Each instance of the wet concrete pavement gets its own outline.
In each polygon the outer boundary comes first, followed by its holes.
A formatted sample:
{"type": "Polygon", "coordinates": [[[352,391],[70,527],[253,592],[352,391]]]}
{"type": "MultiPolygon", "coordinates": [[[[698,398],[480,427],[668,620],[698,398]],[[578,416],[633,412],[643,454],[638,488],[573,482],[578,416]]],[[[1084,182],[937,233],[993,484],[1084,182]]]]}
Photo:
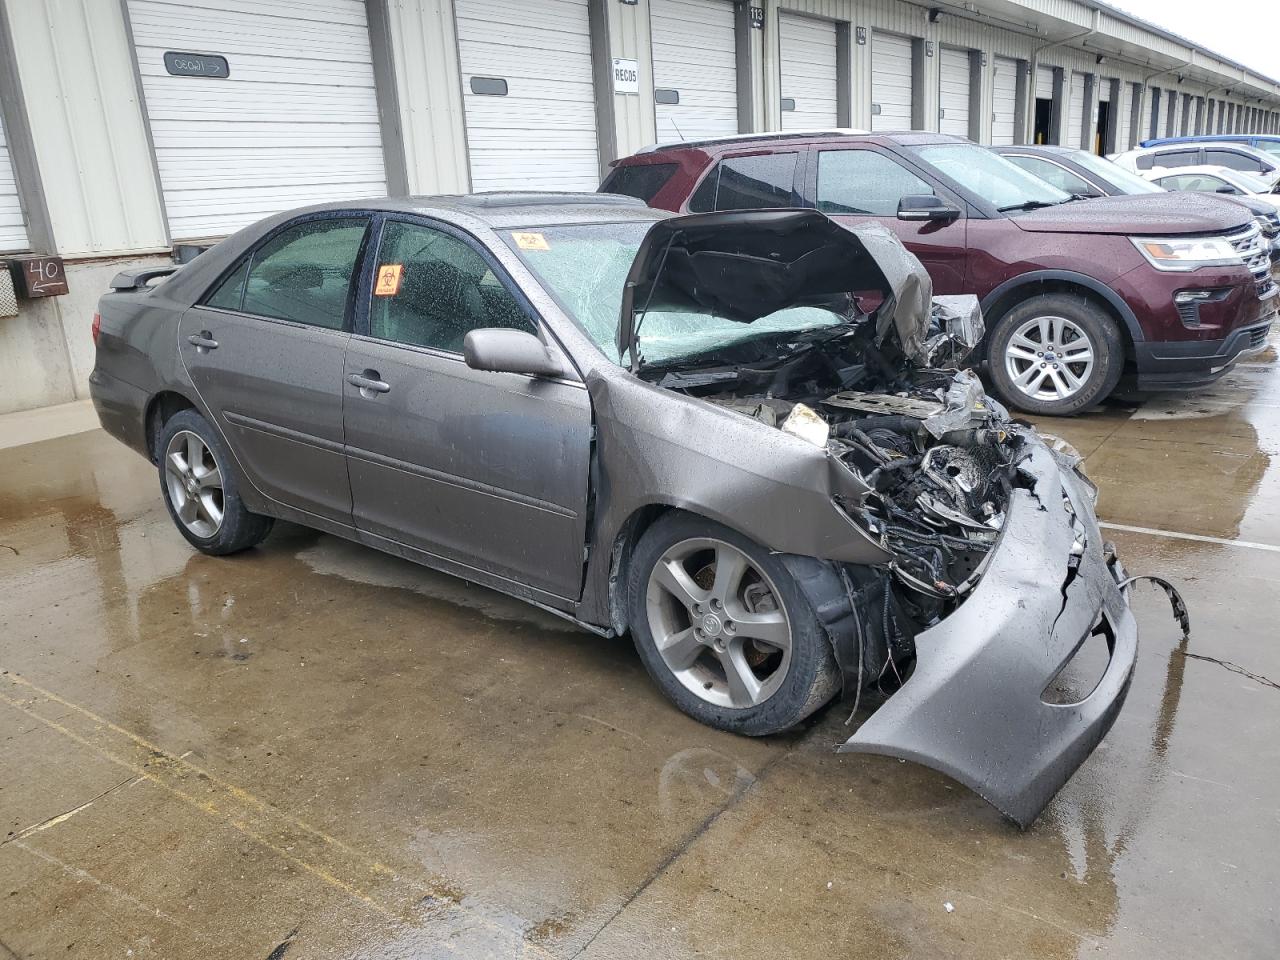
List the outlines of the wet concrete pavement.
{"type": "Polygon", "coordinates": [[[753,741],[700,727],[661,700],[626,642],[598,640],[519,603],[327,536],[281,525],[262,548],[231,560],[195,555],[169,524],[152,467],[98,431],[0,451],[0,957],[364,957],[886,957],[1272,957],[1280,932],[1280,664],[1280,372],[1268,362],[1242,365],[1214,389],[1045,425],[1086,453],[1119,549],[1132,571],[1164,574],[1181,586],[1192,610],[1193,639],[1183,644],[1161,593],[1142,587],[1134,599],[1143,635],[1134,687],[1114,730],[1029,832],[1021,833],[945,776],[886,758],[831,753],[849,733],[837,709],[789,736],[753,741]]]}

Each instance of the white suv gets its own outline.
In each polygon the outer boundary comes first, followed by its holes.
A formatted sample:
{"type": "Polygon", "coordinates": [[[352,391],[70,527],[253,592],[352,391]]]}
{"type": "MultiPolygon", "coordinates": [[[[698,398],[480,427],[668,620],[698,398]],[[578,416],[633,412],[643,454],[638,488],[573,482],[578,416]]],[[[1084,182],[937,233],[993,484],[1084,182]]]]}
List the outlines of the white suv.
{"type": "Polygon", "coordinates": [[[1112,157],[1115,162],[1126,169],[1142,174],[1155,168],[1178,168],[1192,166],[1219,166],[1254,174],[1273,186],[1280,180],[1280,158],[1241,144],[1215,142],[1169,144],[1131,150],[1112,157]]]}

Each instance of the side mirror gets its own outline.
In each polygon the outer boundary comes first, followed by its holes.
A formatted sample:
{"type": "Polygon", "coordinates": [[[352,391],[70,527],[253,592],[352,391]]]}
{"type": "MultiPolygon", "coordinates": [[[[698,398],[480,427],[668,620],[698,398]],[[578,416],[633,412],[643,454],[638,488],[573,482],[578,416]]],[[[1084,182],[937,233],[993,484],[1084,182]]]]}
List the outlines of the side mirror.
{"type": "Polygon", "coordinates": [[[1095,199],[1103,197],[1105,195],[1094,188],[1084,188],[1073,195],[1082,199],[1095,199]]]}
{"type": "Polygon", "coordinates": [[[535,335],[523,331],[501,328],[486,328],[469,331],[464,337],[463,352],[467,366],[477,370],[512,373],[544,377],[560,377],[566,373],[561,363],[535,335]]]}
{"type": "Polygon", "coordinates": [[[1224,186],[1217,187],[1215,193],[1232,195],[1237,193],[1236,189],[1230,186],[1224,186]]]}
{"type": "Polygon", "coordinates": [[[947,204],[943,199],[934,195],[907,195],[900,199],[896,218],[905,221],[948,221],[960,218],[960,210],[947,204]]]}

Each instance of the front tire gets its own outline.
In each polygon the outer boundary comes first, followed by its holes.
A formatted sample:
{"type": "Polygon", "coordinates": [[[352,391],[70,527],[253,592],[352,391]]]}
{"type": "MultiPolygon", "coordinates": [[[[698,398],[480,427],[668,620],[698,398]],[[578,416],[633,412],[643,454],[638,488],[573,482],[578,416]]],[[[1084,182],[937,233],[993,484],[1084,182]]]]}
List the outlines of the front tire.
{"type": "Polygon", "coordinates": [[[988,351],[990,375],[995,390],[1006,403],[1031,414],[1074,415],[1096,406],[1114,390],[1123,372],[1124,352],[1122,337],[1112,317],[1095,303],[1077,294],[1053,293],[1031,298],[1011,308],[994,326],[988,351]]]}
{"type": "Polygon", "coordinates": [[[225,555],[243,551],[260,543],[271,530],[273,519],[247,511],[239,495],[235,477],[229,468],[230,455],[221,438],[204,417],[193,409],[179,411],[164,424],[157,443],[159,476],[166,506],[180,533],[198,550],[209,555],[225,555]]]}
{"type": "Polygon", "coordinates": [[[709,726],[751,736],[769,735],[795,726],[832,698],[841,683],[830,642],[804,594],[779,558],[736,531],[691,514],[676,512],[661,516],[642,536],[628,562],[628,604],[632,636],[641,658],[658,687],[681,710],[709,726]]]}

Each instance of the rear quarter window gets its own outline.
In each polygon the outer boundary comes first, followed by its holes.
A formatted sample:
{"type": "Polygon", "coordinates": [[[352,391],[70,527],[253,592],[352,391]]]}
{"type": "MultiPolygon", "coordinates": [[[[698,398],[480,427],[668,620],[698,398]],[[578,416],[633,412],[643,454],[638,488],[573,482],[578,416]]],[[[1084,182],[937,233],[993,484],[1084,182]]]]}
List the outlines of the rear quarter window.
{"type": "Polygon", "coordinates": [[[798,153],[784,153],[731,157],[722,160],[702,182],[689,203],[689,209],[694,212],[706,212],[716,210],[779,208],[797,206],[794,185],[798,153]]]}
{"type": "Polygon", "coordinates": [[[677,163],[656,163],[652,164],[637,164],[615,167],[600,187],[600,192],[624,195],[649,203],[669,180],[677,168],[677,163]]]}

